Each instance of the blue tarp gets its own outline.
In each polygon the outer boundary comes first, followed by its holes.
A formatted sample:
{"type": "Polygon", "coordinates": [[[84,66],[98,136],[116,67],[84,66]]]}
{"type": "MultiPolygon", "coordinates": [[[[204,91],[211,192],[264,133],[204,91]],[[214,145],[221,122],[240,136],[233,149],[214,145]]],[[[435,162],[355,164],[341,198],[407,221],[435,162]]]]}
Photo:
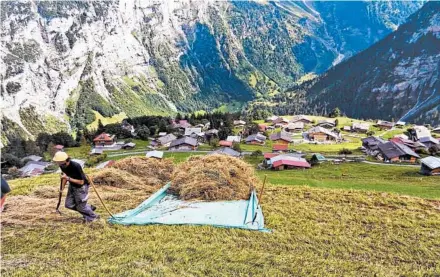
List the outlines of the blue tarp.
{"type": "Polygon", "coordinates": [[[226,201],[205,202],[203,201],[186,201],[180,200],[175,196],[167,193],[170,184],[167,184],[134,209],[123,212],[115,215],[108,219],[110,223],[126,225],[141,225],[156,224],[179,225],[209,225],[226,228],[236,228],[263,231],[268,231],[264,226],[264,218],[261,207],[258,202],[255,190],[251,193],[249,200],[226,201]]]}

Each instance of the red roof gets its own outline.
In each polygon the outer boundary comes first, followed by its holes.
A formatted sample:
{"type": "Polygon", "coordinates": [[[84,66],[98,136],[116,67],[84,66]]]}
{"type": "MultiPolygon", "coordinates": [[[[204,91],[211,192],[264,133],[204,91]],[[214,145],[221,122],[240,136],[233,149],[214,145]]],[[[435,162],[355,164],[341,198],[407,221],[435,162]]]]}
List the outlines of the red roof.
{"type": "Polygon", "coordinates": [[[267,125],[265,124],[258,124],[259,130],[261,131],[265,131],[267,127],[267,125]]]}
{"type": "Polygon", "coordinates": [[[309,168],[311,167],[309,163],[301,161],[282,160],[280,160],[273,163],[273,167],[277,167],[283,165],[293,166],[298,167],[309,168]]]}
{"type": "Polygon", "coordinates": [[[54,148],[58,149],[62,149],[65,147],[62,145],[55,145],[54,148]]]}
{"type": "Polygon", "coordinates": [[[403,143],[401,139],[399,138],[394,137],[396,138],[391,138],[388,140],[394,142],[399,143],[403,143]]]}
{"type": "Polygon", "coordinates": [[[277,144],[273,145],[273,150],[278,151],[283,151],[288,150],[288,146],[286,143],[285,145],[281,144],[277,144]]]}
{"type": "Polygon", "coordinates": [[[279,155],[279,153],[264,153],[264,158],[266,159],[270,159],[274,157],[279,155]]]}
{"type": "Polygon", "coordinates": [[[113,140],[109,134],[103,133],[101,134],[96,137],[95,138],[93,141],[113,141],[113,140]]]}
{"type": "Polygon", "coordinates": [[[221,140],[220,142],[219,140],[219,145],[222,146],[229,147],[233,145],[233,143],[234,142],[230,141],[221,140]]]}

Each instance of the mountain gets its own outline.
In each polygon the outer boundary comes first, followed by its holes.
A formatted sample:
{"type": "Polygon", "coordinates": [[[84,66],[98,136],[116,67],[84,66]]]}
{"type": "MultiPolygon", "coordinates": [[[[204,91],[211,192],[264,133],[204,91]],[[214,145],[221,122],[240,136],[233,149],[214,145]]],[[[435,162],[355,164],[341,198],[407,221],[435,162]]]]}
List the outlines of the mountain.
{"type": "Polygon", "coordinates": [[[363,118],[377,118],[389,120],[399,120],[422,124],[427,123],[434,125],[440,124],[440,2],[428,2],[417,12],[408,18],[408,22],[400,26],[397,30],[366,50],[339,64],[315,80],[306,82],[289,93],[304,91],[308,107],[320,111],[330,111],[337,106],[350,117],[363,118]]]}
{"type": "Polygon", "coordinates": [[[369,2],[333,2],[283,1],[279,2],[209,1],[156,1],[121,0],[117,1],[1,1],[1,28],[2,46],[1,57],[1,91],[2,143],[7,142],[7,138],[14,135],[29,137],[43,131],[72,130],[84,127],[95,119],[95,111],[106,117],[124,112],[128,116],[151,114],[171,114],[179,111],[210,110],[226,103],[245,103],[250,100],[276,95],[309,73],[322,73],[332,66],[373,44],[391,32],[421,6],[423,2],[369,2]]]}

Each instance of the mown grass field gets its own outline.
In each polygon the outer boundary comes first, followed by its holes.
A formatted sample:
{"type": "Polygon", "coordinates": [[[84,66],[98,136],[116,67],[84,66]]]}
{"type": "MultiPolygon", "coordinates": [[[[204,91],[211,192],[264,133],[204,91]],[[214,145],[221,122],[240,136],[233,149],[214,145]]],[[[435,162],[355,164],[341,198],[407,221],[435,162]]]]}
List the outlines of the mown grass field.
{"type": "MultiPolygon", "coordinates": [[[[49,214],[46,206],[35,205],[34,209],[47,213],[46,217],[30,224],[26,215],[20,215],[21,224],[2,222],[2,253],[1,270],[2,276],[437,276],[440,272],[438,260],[440,256],[440,183],[438,177],[423,177],[417,174],[418,168],[353,164],[331,165],[325,164],[309,170],[276,171],[257,171],[258,177],[268,176],[268,183],[263,194],[262,205],[266,221],[266,227],[272,229],[272,234],[240,230],[190,226],[120,226],[107,224],[104,219],[92,225],[81,225],[78,214],[63,209],[63,216],[49,214]]],[[[55,197],[59,179],[57,175],[51,174],[34,178],[11,181],[12,191],[9,200],[10,204],[17,197],[34,197],[46,190],[53,191],[55,197]]],[[[112,187],[98,187],[111,210],[116,213],[135,207],[151,193],[112,187]]],[[[192,153],[165,153],[165,157],[173,157],[176,163],[184,160],[192,153]]],[[[103,218],[108,217],[92,191],[89,201],[98,206],[98,212],[103,218]]],[[[40,200],[54,209],[57,197],[40,200]]],[[[249,158],[245,160],[252,164],[258,163],[260,158],[249,158]]]]}

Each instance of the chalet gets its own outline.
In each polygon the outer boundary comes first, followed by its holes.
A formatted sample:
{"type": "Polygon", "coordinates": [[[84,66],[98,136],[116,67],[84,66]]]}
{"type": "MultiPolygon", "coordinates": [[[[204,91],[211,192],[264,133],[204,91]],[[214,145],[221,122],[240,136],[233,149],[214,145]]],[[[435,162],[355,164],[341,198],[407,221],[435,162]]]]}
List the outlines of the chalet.
{"type": "Polygon", "coordinates": [[[234,120],[233,123],[234,127],[244,127],[246,124],[246,122],[242,120],[234,120]]]}
{"type": "Polygon", "coordinates": [[[329,129],[334,128],[336,125],[336,120],[334,119],[322,119],[324,120],[319,120],[316,126],[317,126],[329,129]]]}
{"type": "Polygon", "coordinates": [[[362,123],[356,122],[352,124],[352,128],[351,128],[353,132],[363,133],[367,133],[369,131],[370,125],[371,124],[366,123],[362,123]]]}
{"type": "Polygon", "coordinates": [[[348,132],[352,131],[352,127],[350,126],[344,126],[342,130],[348,132]]]}
{"type": "Polygon", "coordinates": [[[415,163],[418,158],[420,158],[421,157],[412,150],[410,148],[403,144],[390,141],[379,145],[378,147],[381,155],[384,161],[387,162],[401,162],[403,161],[408,162],[415,163]]]}
{"type": "Polygon", "coordinates": [[[307,117],[303,115],[295,115],[290,122],[292,123],[301,122],[304,124],[311,124],[312,122],[312,120],[307,117]]]}
{"type": "Polygon", "coordinates": [[[135,148],[136,144],[132,142],[128,142],[130,143],[125,143],[124,146],[123,144],[121,148],[124,149],[131,149],[135,148]]]}
{"type": "Polygon", "coordinates": [[[287,155],[279,155],[274,157],[270,159],[271,168],[274,170],[297,169],[303,169],[310,168],[311,166],[304,158],[298,157],[294,157],[296,156],[285,154],[287,155]]]}
{"type": "Polygon", "coordinates": [[[40,156],[34,155],[30,155],[28,156],[27,156],[21,159],[21,162],[29,161],[33,161],[37,162],[42,160],[43,158],[40,156]]]}
{"type": "Polygon", "coordinates": [[[288,152],[289,148],[288,150],[288,144],[274,144],[272,148],[272,152],[277,153],[284,153],[288,152]]]}
{"type": "Polygon", "coordinates": [[[277,144],[288,144],[292,142],[292,139],[289,133],[283,132],[277,132],[277,133],[270,135],[270,140],[277,144]]]}
{"type": "Polygon", "coordinates": [[[241,158],[241,153],[232,149],[228,147],[224,147],[217,150],[210,152],[209,155],[216,154],[222,154],[230,156],[239,158],[240,156],[241,158]]]}
{"type": "Polygon", "coordinates": [[[307,131],[307,134],[310,140],[315,141],[324,142],[322,141],[337,140],[339,139],[339,135],[330,131],[330,130],[324,128],[320,126],[317,126],[312,128],[307,131]]]}
{"type": "Polygon", "coordinates": [[[162,159],[164,154],[164,152],[162,151],[150,151],[146,153],[146,157],[149,158],[162,159]]]}
{"type": "Polygon", "coordinates": [[[386,121],[378,120],[376,124],[377,127],[381,129],[392,129],[394,126],[394,124],[395,123],[386,121]]]}
{"type": "Polygon", "coordinates": [[[432,130],[432,133],[440,134],[440,126],[437,127],[432,130]]]}
{"type": "Polygon", "coordinates": [[[221,140],[220,142],[219,140],[219,145],[222,147],[231,147],[233,146],[233,142],[231,141],[221,140]]]}
{"type": "Polygon", "coordinates": [[[311,164],[314,165],[320,164],[326,161],[326,159],[322,154],[318,153],[314,153],[312,156],[311,160],[311,164]]]}
{"type": "Polygon", "coordinates": [[[106,161],[99,164],[94,168],[98,169],[101,169],[112,166],[115,162],[114,160],[108,160],[110,161],[106,161]]]}
{"type": "Polygon", "coordinates": [[[419,140],[419,142],[423,144],[428,148],[432,147],[433,146],[439,145],[439,141],[436,139],[430,136],[426,137],[421,137],[419,140]]]}
{"type": "Polygon", "coordinates": [[[436,157],[430,156],[420,160],[421,164],[421,168],[420,173],[426,175],[440,175],[440,158],[436,157]]]}
{"type": "Polygon", "coordinates": [[[31,177],[40,175],[43,173],[44,173],[45,168],[51,164],[47,162],[35,161],[28,161],[23,167],[19,169],[19,171],[21,175],[21,177],[31,177]]]}
{"type": "Polygon", "coordinates": [[[200,134],[202,132],[201,128],[186,128],[184,134],[184,136],[193,137],[193,138],[197,138],[198,134],[200,134]]]}
{"type": "Polygon", "coordinates": [[[415,126],[412,128],[408,129],[409,134],[411,139],[415,141],[421,139],[419,138],[427,137],[431,137],[431,133],[429,129],[427,127],[423,126],[415,126]]]}
{"type": "Polygon", "coordinates": [[[281,117],[278,117],[277,119],[273,121],[273,123],[274,125],[279,127],[282,126],[286,126],[289,122],[290,121],[281,117]]]}
{"type": "Polygon", "coordinates": [[[386,143],[386,141],[378,137],[372,136],[365,138],[362,139],[362,145],[371,155],[371,152],[378,151],[379,148],[377,147],[381,144],[386,143]]]}
{"type": "Polygon", "coordinates": [[[198,142],[203,143],[207,142],[206,141],[206,134],[203,132],[199,133],[198,133],[195,138],[196,138],[198,142]]]}
{"type": "Polygon", "coordinates": [[[395,126],[398,127],[402,127],[406,125],[406,122],[401,121],[397,121],[399,122],[395,123],[395,126]]]}
{"type": "Polygon", "coordinates": [[[272,123],[279,118],[277,117],[279,116],[271,116],[267,118],[266,117],[265,122],[272,123]]]}
{"type": "Polygon", "coordinates": [[[302,158],[306,155],[305,154],[289,153],[288,154],[282,153],[264,153],[264,157],[263,164],[267,167],[271,167],[272,163],[271,164],[271,159],[277,156],[282,155],[286,157],[291,157],[302,158]]]}
{"type": "Polygon", "coordinates": [[[115,142],[115,137],[114,135],[110,136],[109,134],[105,133],[101,133],[101,134],[94,138],[93,143],[94,141],[95,146],[104,146],[113,145],[115,142]]]}
{"type": "Polygon", "coordinates": [[[158,138],[157,141],[159,144],[159,146],[165,147],[169,147],[172,141],[176,140],[178,138],[173,134],[168,134],[168,135],[158,138]]]}
{"type": "Polygon", "coordinates": [[[265,124],[258,124],[259,131],[261,132],[265,132],[266,131],[268,126],[265,124]]]}
{"type": "Polygon", "coordinates": [[[226,140],[226,141],[230,141],[234,143],[235,142],[240,143],[241,141],[241,137],[239,136],[228,136],[226,140]]]}
{"type": "Polygon", "coordinates": [[[181,131],[183,131],[187,128],[190,128],[191,126],[191,124],[186,120],[180,120],[176,122],[175,120],[172,124],[172,126],[173,128],[178,129],[181,131]]]}
{"type": "Polygon", "coordinates": [[[288,132],[301,132],[304,128],[304,123],[300,121],[297,121],[299,122],[290,123],[286,126],[285,131],[288,132]]]}
{"type": "Polygon", "coordinates": [[[248,136],[246,139],[246,144],[263,145],[264,145],[267,138],[266,136],[259,134],[255,134],[248,136]]]}
{"type": "Polygon", "coordinates": [[[196,139],[189,137],[182,137],[184,138],[177,139],[172,141],[169,147],[169,150],[173,151],[178,150],[196,150],[198,146],[198,143],[196,139]]]}

